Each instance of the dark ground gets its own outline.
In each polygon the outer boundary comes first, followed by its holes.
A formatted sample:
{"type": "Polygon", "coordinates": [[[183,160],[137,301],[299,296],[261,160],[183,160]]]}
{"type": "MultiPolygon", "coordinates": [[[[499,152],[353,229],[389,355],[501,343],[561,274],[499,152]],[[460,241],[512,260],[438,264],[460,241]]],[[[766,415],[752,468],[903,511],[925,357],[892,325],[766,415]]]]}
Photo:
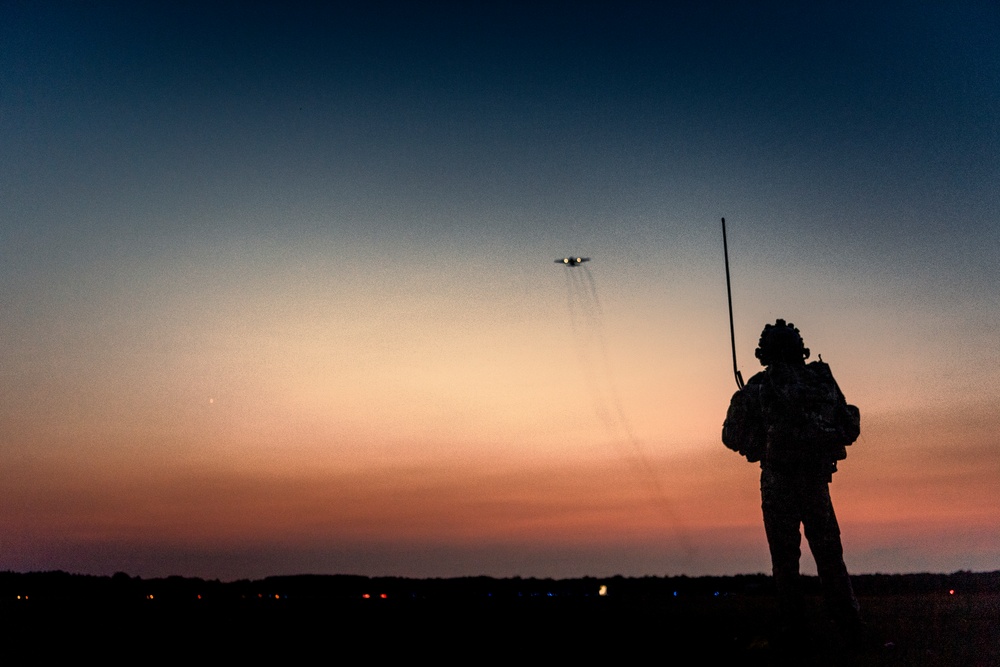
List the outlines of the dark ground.
{"type": "Polygon", "coordinates": [[[42,663],[66,655],[135,661],[159,656],[191,661],[269,659],[296,662],[365,656],[375,660],[430,659],[438,663],[476,663],[488,660],[603,660],[693,664],[784,665],[1000,665],[1000,592],[972,586],[951,593],[946,579],[924,586],[859,582],[861,606],[871,628],[872,640],[859,647],[848,646],[825,618],[818,598],[811,598],[806,635],[793,645],[778,643],[773,631],[773,601],[764,578],[748,577],[723,590],[724,579],[502,580],[484,579],[415,581],[394,579],[343,578],[331,589],[329,577],[280,578],[224,584],[194,580],[141,580],[119,575],[113,595],[93,581],[61,597],[44,588],[26,601],[1,589],[0,611],[6,656],[42,663]],[[608,582],[608,596],[596,595],[600,582],[608,582]]]}

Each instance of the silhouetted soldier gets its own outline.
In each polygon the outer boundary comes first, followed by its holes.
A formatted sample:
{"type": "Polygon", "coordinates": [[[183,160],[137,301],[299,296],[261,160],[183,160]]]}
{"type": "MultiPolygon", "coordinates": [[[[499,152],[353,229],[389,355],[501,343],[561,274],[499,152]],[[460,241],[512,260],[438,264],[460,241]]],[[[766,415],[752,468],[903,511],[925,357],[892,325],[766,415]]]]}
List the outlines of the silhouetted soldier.
{"type": "Polygon", "coordinates": [[[764,327],[756,354],[765,370],[756,374],[732,398],[723,429],[723,443],[753,462],[760,461],[762,509],[778,600],[782,632],[794,634],[803,628],[803,599],[799,583],[800,523],[814,557],[828,610],[848,639],[860,639],[863,632],[858,606],[844,561],[840,532],[828,489],[838,460],[846,458],[846,446],[854,442],[860,433],[860,417],[856,407],[847,404],[828,367],[822,360],[806,364],[809,353],[796,327],[780,319],[764,327]]]}

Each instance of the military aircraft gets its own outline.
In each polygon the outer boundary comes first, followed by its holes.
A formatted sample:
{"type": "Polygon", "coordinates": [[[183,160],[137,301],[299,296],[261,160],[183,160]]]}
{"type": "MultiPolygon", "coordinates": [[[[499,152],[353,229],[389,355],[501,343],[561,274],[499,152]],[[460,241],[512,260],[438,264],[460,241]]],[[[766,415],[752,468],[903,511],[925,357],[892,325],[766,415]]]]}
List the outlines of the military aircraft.
{"type": "Polygon", "coordinates": [[[590,261],[590,257],[565,257],[567,258],[556,259],[554,263],[560,263],[564,264],[568,266],[577,266],[586,261],[590,261]]]}

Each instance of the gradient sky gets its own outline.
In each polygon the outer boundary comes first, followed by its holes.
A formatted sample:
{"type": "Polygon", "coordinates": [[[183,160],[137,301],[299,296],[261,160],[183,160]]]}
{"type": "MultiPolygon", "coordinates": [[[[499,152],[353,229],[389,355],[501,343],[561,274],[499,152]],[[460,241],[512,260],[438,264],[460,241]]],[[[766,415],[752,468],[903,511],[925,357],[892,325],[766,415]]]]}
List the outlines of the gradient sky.
{"type": "Polygon", "coordinates": [[[414,576],[704,575],[770,571],[759,507],[758,469],[723,447],[719,436],[733,380],[720,218],[727,218],[738,359],[745,378],[760,369],[752,354],[763,323],[788,318],[832,367],[849,400],[861,408],[863,432],[831,485],[850,569],[857,573],[1000,569],[1000,296],[1000,11],[994,3],[593,3],[332,3],[325,9],[247,3],[7,2],[0,7],[0,569],[235,578],[310,572],[414,576]],[[583,270],[554,265],[566,253],[592,257],[583,270]]]}

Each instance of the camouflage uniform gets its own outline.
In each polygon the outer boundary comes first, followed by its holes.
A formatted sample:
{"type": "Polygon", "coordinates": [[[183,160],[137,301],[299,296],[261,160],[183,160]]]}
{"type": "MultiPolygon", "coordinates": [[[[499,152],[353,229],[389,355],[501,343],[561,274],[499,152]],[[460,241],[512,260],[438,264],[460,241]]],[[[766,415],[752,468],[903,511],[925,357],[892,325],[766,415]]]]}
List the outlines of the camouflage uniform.
{"type": "Polygon", "coordinates": [[[844,560],[839,527],[832,504],[827,480],[820,476],[779,470],[763,464],[761,474],[761,491],[763,518],[771,556],[773,574],[782,617],[787,623],[801,618],[803,600],[799,585],[800,537],[799,525],[802,525],[822,583],[824,596],[829,612],[841,625],[851,627],[859,618],[859,605],[854,595],[844,560]]]}
{"type": "Polygon", "coordinates": [[[762,510],[781,616],[784,624],[794,626],[802,622],[803,601],[799,578],[801,524],[817,566],[828,610],[841,627],[850,632],[861,625],[859,608],[844,561],[839,527],[831,501],[829,487],[838,460],[846,456],[842,440],[831,437],[828,442],[805,442],[799,437],[805,432],[803,403],[809,403],[800,389],[807,386],[813,373],[826,373],[835,388],[827,366],[821,362],[810,363],[781,361],[771,361],[765,370],[755,375],[733,396],[723,430],[723,442],[752,462],[760,461],[762,510]]]}

